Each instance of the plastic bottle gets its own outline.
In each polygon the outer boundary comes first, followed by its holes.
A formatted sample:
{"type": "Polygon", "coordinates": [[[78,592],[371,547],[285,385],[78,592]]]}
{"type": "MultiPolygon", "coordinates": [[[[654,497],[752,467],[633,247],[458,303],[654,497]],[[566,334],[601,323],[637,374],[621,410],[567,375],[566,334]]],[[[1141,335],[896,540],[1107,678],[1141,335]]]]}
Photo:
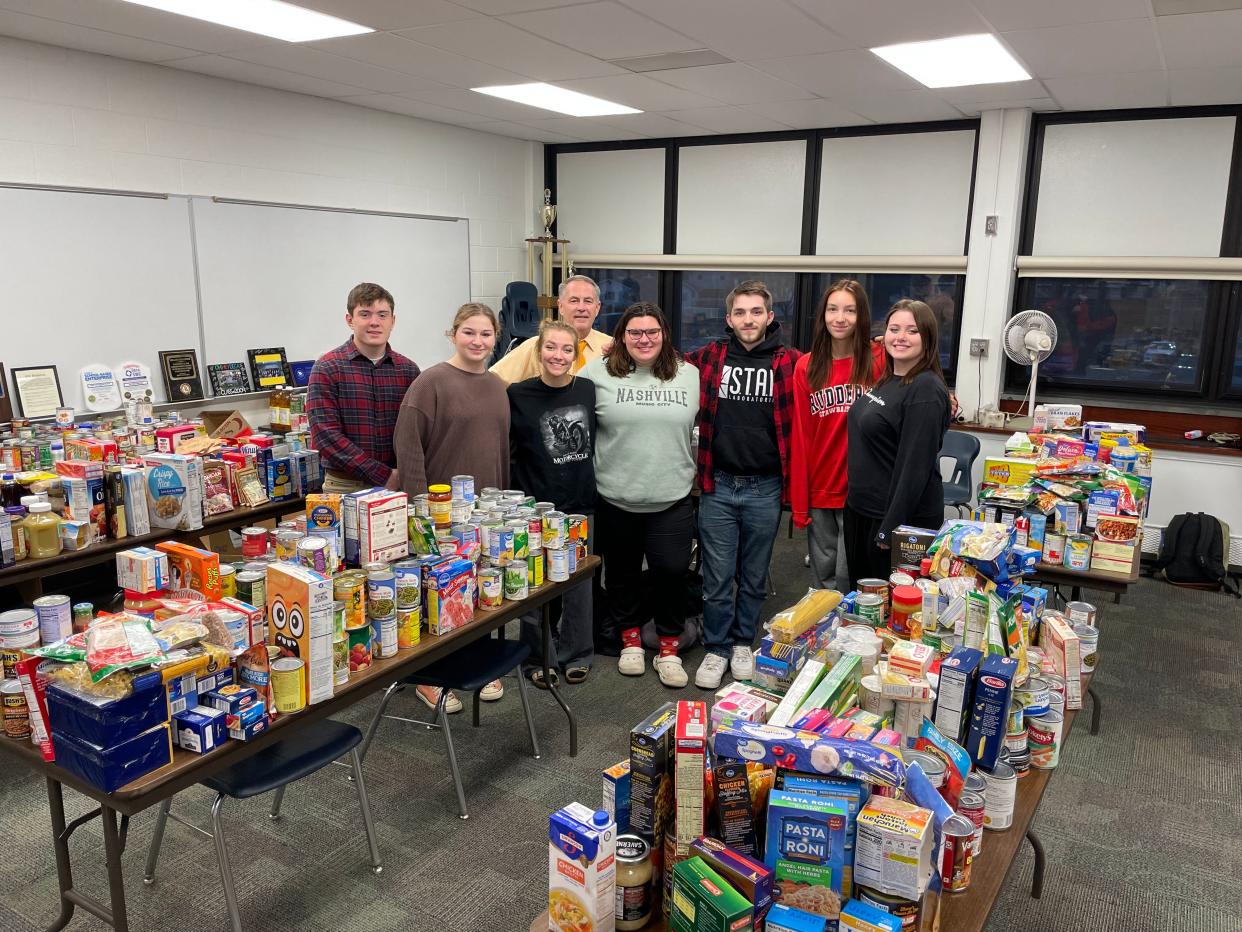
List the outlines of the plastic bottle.
{"type": "Polygon", "coordinates": [[[15,558],[15,562],[23,560],[28,556],[28,544],[24,522],[27,514],[26,508],[20,505],[5,506],[4,511],[10,517],[15,558]]]}
{"type": "Polygon", "coordinates": [[[29,513],[24,522],[27,537],[29,557],[38,559],[56,556],[62,551],[59,529],[62,520],[51,513],[51,505],[45,502],[37,501],[29,505],[29,513]]]}

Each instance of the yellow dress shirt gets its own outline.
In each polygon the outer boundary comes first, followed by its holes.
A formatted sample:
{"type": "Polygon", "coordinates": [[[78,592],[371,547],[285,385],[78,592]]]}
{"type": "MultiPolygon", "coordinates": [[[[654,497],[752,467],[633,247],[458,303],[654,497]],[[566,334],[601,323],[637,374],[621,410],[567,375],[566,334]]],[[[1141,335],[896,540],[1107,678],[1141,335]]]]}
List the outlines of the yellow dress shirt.
{"type": "MultiPolygon", "coordinates": [[[[538,339],[529,338],[495,364],[490,370],[508,384],[539,376],[538,339]]],[[[577,354],[572,372],[577,373],[586,363],[600,356],[604,347],[611,341],[612,337],[599,331],[592,329],[584,340],[579,341],[577,354]]]]}

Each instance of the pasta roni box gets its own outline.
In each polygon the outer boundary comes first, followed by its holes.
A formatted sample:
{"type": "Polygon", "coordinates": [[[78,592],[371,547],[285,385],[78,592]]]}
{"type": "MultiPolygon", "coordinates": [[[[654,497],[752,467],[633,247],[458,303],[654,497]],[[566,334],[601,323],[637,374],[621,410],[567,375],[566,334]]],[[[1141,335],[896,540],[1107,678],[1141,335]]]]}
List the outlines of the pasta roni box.
{"type": "Polygon", "coordinates": [[[842,886],[843,893],[852,890],[852,881],[857,815],[870,796],[870,788],[863,782],[850,778],[827,775],[802,773],[778,769],[775,780],[775,789],[807,795],[836,799],[846,806],[847,819],[845,837],[846,852],[842,886]]]}
{"type": "Polygon", "coordinates": [[[670,911],[670,929],[674,932],[752,932],[754,925],[752,904],[720,875],[710,868],[701,857],[693,857],[677,864],[673,870],[672,905],[670,911]]]}
{"type": "Polygon", "coordinates": [[[848,807],[843,800],[773,789],[769,797],[765,854],[765,863],[774,870],[776,882],[780,889],[780,902],[825,917],[834,930],[840,910],[844,884],[848,807]]]}
{"type": "Polygon", "coordinates": [[[615,871],[616,826],[603,811],[593,811],[580,803],[572,803],[552,815],[549,824],[549,929],[558,932],[580,932],[586,930],[609,932],[615,929],[616,892],[615,871]]]}
{"type": "MultiPolygon", "coordinates": [[[[675,702],[664,703],[652,716],[631,730],[630,753],[630,832],[642,837],[650,845],[653,872],[656,882],[662,875],[664,835],[672,819],[673,786],[671,745],[676,725],[677,707],[675,702]]],[[[659,890],[662,886],[657,882],[653,885],[659,890]]]]}
{"type": "Polygon", "coordinates": [[[281,656],[300,658],[305,665],[306,702],[311,705],[333,696],[333,584],[330,578],[298,565],[275,562],[268,567],[266,581],[267,587],[268,643],[279,647],[281,656]]]}

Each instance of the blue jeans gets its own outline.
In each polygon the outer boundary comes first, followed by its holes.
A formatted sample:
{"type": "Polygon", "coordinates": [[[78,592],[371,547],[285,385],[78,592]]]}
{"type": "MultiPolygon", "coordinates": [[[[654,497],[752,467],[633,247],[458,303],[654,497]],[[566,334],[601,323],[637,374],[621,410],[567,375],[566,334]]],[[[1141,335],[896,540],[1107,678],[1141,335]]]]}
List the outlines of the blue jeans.
{"type": "MultiPolygon", "coordinates": [[[[552,643],[552,670],[592,666],[594,653],[593,624],[593,580],[587,580],[565,593],[563,597],[552,601],[552,643]]],[[[532,653],[522,666],[525,672],[543,668],[542,609],[541,609],[522,616],[520,627],[520,640],[530,645],[532,653]]],[[[588,515],[588,552],[593,552],[595,521],[594,515],[588,515]]]]}
{"type": "Polygon", "coordinates": [[[761,609],[766,597],[766,582],[775,537],[780,524],[782,482],[779,476],[738,477],[716,470],[714,492],[701,494],[699,505],[699,525],[704,605],[704,646],[711,653],[728,656],[735,645],[751,646],[755,638],[761,609]]]}

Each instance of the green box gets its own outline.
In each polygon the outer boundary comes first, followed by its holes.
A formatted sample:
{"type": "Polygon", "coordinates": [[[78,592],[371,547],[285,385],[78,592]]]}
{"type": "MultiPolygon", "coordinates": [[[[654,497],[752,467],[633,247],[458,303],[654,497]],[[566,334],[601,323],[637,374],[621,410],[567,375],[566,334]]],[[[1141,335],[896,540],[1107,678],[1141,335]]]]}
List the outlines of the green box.
{"type": "Polygon", "coordinates": [[[753,904],[701,858],[697,856],[678,863],[674,868],[672,902],[669,914],[671,932],[754,932],[753,904]]]}
{"type": "Polygon", "coordinates": [[[798,713],[816,709],[838,710],[842,708],[840,701],[852,691],[856,692],[860,679],[860,657],[848,654],[843,656],[824,676],[799,708],[798,713]]]}

